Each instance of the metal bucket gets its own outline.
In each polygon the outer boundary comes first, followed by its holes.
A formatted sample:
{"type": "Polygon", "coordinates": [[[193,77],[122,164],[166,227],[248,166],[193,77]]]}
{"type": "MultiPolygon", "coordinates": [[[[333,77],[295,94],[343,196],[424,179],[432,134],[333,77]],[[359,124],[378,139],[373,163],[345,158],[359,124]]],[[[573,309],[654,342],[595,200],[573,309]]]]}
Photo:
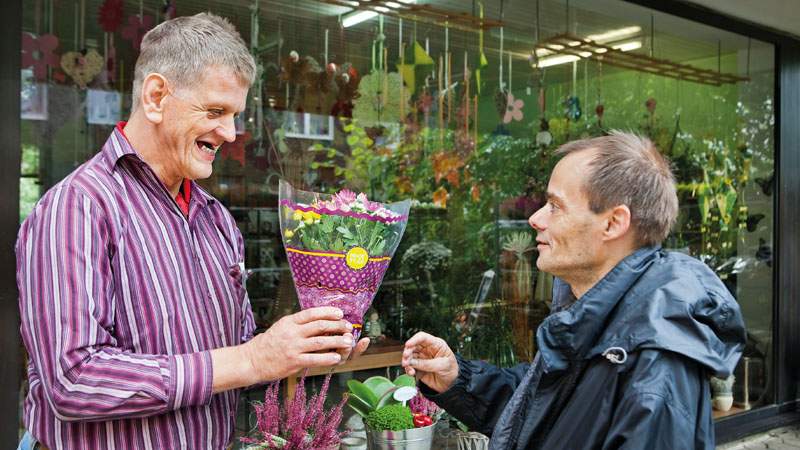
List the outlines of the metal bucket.
{"type": "Polygon", "coordinates": [[[378,431],[367,429],[367,446],[368,450],[431,450],[434,434],[435,424],[429,426],[404,430],[394,431],[390,430],[378,431]]]}

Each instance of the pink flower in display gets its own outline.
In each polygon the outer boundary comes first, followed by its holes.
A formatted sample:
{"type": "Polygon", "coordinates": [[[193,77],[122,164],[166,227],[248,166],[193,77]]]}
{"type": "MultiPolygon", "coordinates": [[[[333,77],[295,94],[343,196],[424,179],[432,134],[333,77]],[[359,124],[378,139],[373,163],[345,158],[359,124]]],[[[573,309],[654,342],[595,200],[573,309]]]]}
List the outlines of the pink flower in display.
{"type": "Polygon", "coordinates": [[[512,93],[509,93],[507,97],[507,105],[505,114],[503,120],[504,123],[510,123],[512,120],[517,121],[521,121],[523,117],[522,107],[524,106],[524,102],[520,99],[516,99],[512,93]]]}
{"type": "Polygon", "coordinates": [[[154,27],[154,17],[145,15],[141,18],[137,15],[128,16],[128,24],[122,29],[121,34],[124,39],[131,41],[134,49],[139,50],[141,42],[147,31],[154,27]]]}
{"type": "Polygon", "coordinates": [[[24,68],[32,67],[34,76],[37,80],[44,80],[47,76],[47,67],[59,67],[60,63],[60,57],[53,51],[58,47],[59,43],[58,38],[51,34],[47,34],[36,37],[28,33],[22,33],[22,56],[21,67],[24,68]]]}

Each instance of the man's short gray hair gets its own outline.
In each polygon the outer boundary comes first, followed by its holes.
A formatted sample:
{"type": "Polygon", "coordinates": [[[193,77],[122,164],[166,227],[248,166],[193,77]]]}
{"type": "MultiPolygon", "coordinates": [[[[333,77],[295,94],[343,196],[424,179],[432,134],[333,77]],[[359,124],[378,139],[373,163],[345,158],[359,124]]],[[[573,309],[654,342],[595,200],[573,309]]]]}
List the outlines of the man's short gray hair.
{"type": "Polygon", "coordinates": [[[631,222],[639,245],[658,245],[666,238],[676,221],[678,213],[678,202],[675,179],[668,161],[648,138],[635,134],[615,130],[605,136],[569,142],[558,149],[557,154],[564,155],[585,150],[592,150],[594,154],[589,164],[590,173],[586,174],[583,188],[588,196],[590,209],[596,214],[620,205],[627,205],[631,212],[631,222]]]}
{"type": "Polygon", "coordinates": [[[159,72],[178,88],[190,86],[201,78],[208,67],[217,66],[231,69],[244,85],[251,86],[256,76],[256,64],[240,35],[228,20],[210,13],[202,13],[191,16],[182,16],[163,22],[145,34],[141,44],[141,51],[136,63],[133,85],[133,109],[135,110],[140,102],[142,84],[147,75],[159,72]]]}

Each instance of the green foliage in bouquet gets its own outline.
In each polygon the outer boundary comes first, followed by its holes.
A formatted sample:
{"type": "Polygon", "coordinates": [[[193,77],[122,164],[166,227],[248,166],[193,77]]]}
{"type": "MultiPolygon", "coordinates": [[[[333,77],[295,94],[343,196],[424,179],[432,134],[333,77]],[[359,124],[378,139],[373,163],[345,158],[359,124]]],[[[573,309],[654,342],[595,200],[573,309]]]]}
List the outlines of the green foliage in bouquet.
{"type": "Polygon", "coordinates": [[[370,413],[366,419],[366,424],[370,429],[379,431],[388,430],[396,431],[414,428],[413,418],[411,410],[407,406],[400,404],[392,404],[380,408],[370,413]]]}
{"type": "Polygon", "coordinates": [[[323,201],[311,206],[315,209],[305,211],[284,206],[285,219],[293,226],[288,226],[284,232],[285,241],[287,245],[299,246],[308,250],[343,252],[355,246],[366,249],[369,255],[383,255],[387,249],[392,249],[400,235],[384,222],[346,215],[328,214],[324,211],[340,211],[344,213],[352,213],[380,218],[395,218],[397,214],[374,202],[369,201],[364,193],[358,195],[346,189],[334,195],[331,201],[323,201]]]}

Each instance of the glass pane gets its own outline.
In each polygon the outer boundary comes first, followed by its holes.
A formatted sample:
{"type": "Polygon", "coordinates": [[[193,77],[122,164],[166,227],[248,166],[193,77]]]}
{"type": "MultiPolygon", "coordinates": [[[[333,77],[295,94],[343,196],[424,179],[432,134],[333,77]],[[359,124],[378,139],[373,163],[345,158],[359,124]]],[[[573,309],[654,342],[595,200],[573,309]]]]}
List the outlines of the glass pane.
{"type": "MultiPolygon", "coordinates": [[[[414,200],[407,230],[366,320],[374,339],[370,352],[399,362],[399,345],[419,329],[442,337],[466,356],[507,366],[534,358],[536,329],[550,309],[552,277],[538,270],[528,217],[542,205],[557,146],[575,139],[601,135],[611,129],[632,130],[649,136],[672,162],[678,180],[681,209],[678,225],[663,246],[703,259],[721,278],[742,307],[748,328],[748,344],[736,371],[732,409],[714,413],[720,416],[772,403],[772,338],[774,194],[774,46],[617,0],[569,1],[569,16],[565,1],[541,0],[538,14],[532,2],[483,1],[483,18],[504,21],[504,27],[447,26],[431,20],[375,16],[357,21],[347,8],[313,0],[218,1],[207,3],[172,1],[181,16],[209,10],[231,19],[253,51],[261,69],[237,128],[236,140],[219,150],[212,175],[200,184],[229,208],[245,239],[246,264],[253,272],[247,286],[259,332],[299,307],[280,236],[277,205],[277,181],[283,177],[301,189],[332,193],[345,186],[378,201],[414,200]],[[622,66],[554,50],[534,52],[535,46],[566,31],[635,57],[622,66]],[[725,73],[748,79],[714,85],[674,77],[677,64],[693,66],[713,81],[725,73]],[[668,62],[659,66],[649,57],[668,62]]],[[[95,19],[100,0],[87,2],[85,15],[71,2],[25,0],[23,30],[37,39],[52,33],[58,38],[57,57],[80,58],[96,50],[104,65],[88,82],[58,63],[48,67],[36,52],[35,64],[22,70],[22,141],[21,220],[39,196],[99,150],[117,121],[129,116],[131,79],[138,51],[119,26],[107,33],[95,19]]],[[[157,22],[163,20],[163,1],[123,2],[125,19],[143,11],[157,22]]],[[[334,400],[345,388],[346,378],[398,372],[396,366],[338,376],[330,395],[334,400]]],[[[480,17],[480,8],[450,0],[417,3],[480,17]]],[[[249,430],[249,405],[242,401],[236,425],[240,434],[249,430]]],[[[245,399],[259,399],[260,390],[243,393],[245,399]]]]}

